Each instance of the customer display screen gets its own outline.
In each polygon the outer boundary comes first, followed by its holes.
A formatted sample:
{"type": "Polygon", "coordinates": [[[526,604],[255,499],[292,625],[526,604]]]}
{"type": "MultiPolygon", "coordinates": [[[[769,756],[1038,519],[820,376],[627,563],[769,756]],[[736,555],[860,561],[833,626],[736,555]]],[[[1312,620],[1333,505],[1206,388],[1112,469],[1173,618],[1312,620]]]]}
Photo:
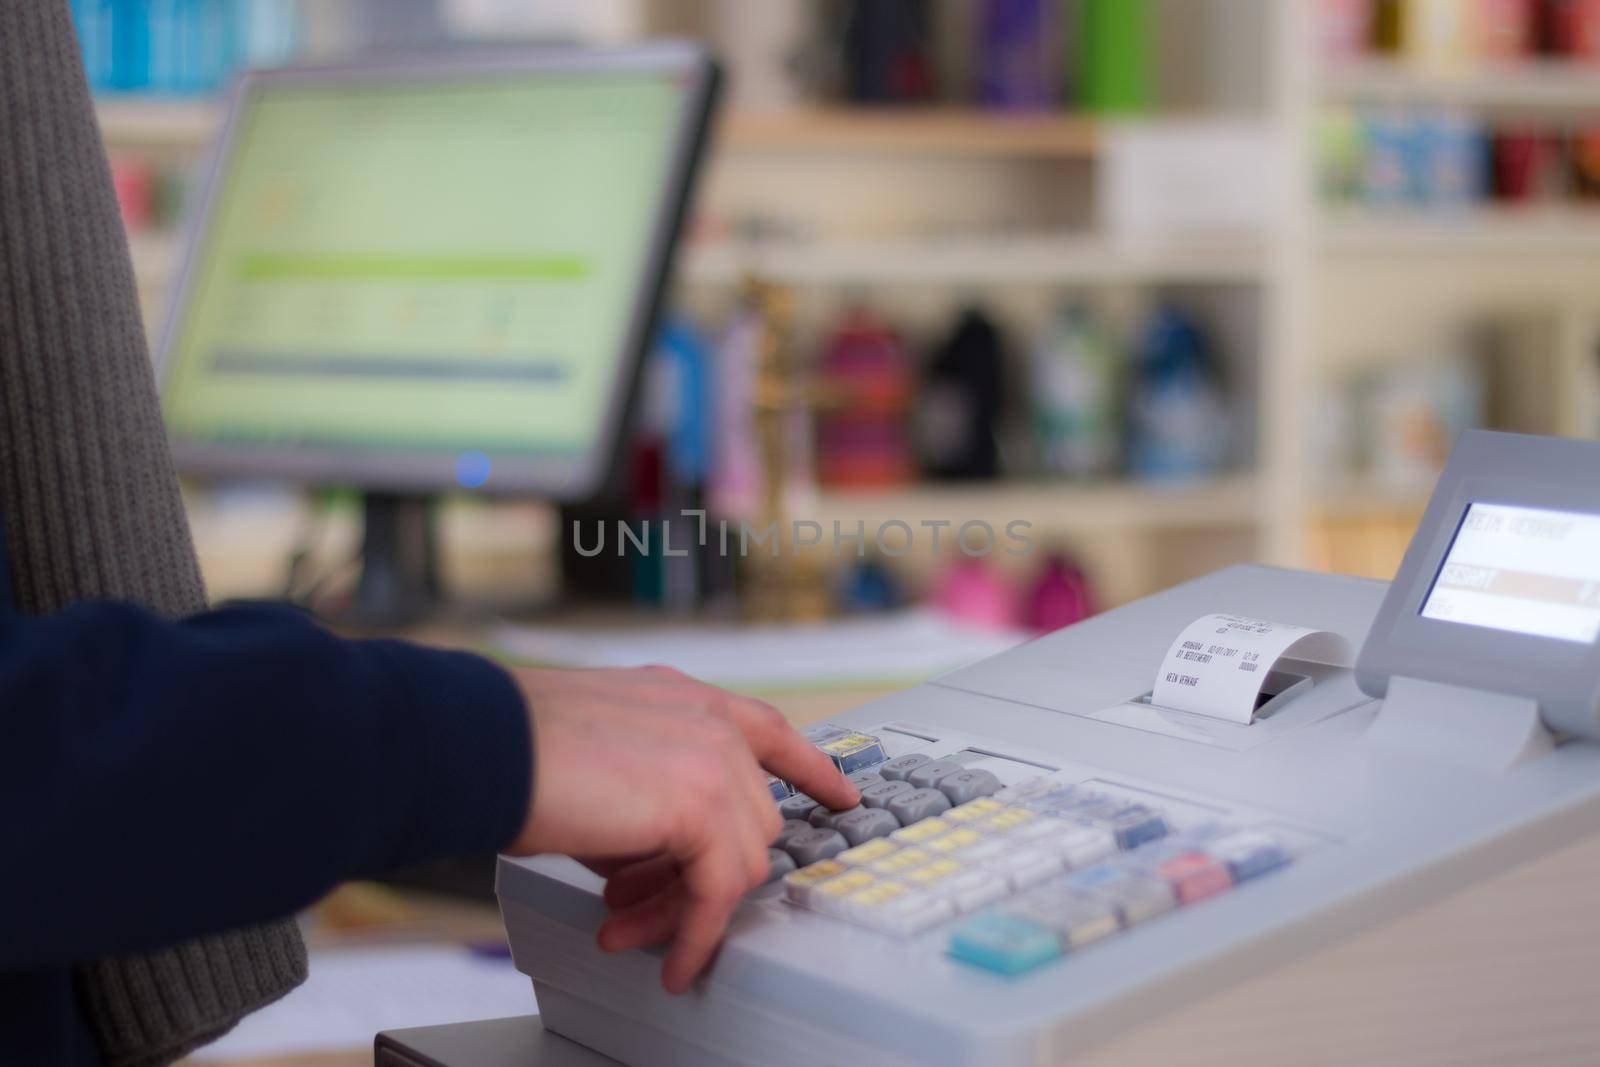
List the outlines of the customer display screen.
{"type": "Polygon", "coordinates": [[[168,355],[165,396],[168,427],[179,442],[335,450],[481,451],[488,455],[572,455],[591,449],[601,431],[672,173],[688,85],[676,73],[591,71],[568,74],[412,75],[387,81],[286,81],[261,85],[244,98],[168,355]]]}
{"type": "Polygon", "coordinates": [[[1581,643],[1594,642],[1600,635],[1600,515],[1479,502],[1470,505],[1420,612],[1424,618],[1581,643]]]}

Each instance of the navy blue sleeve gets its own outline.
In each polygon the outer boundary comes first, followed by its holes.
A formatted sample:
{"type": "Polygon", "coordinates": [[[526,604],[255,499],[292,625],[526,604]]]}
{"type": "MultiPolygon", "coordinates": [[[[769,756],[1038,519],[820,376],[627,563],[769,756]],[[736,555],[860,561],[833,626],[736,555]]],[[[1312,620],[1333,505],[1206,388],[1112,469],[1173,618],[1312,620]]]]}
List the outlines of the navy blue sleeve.
{"type": "Polygon", "coordinates": [[[235,608],[172,623],[129,605],[99,603],[36,619],[0,614],[0,972],[142,949],[294,912],[342,880],[434,858],[491,851],[507,845],[526,816],[532,781],[532,737],[522,698],[507,673],[481,657],[387,641],[344,641],[286,608],[235,608]]]}

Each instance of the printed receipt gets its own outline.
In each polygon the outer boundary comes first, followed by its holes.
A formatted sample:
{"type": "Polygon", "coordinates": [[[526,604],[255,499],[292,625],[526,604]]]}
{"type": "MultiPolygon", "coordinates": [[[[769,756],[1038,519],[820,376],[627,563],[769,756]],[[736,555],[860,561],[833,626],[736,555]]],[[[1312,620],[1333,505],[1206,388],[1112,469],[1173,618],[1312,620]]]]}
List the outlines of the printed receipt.
{"type": "Polygon", "coordinates": [[[1333,665],[1349,665],[1352,650],[1348,640],[1332,632],[1230,614],[1209,614],[1194,621],[1183,630],[1162,661],[1151,698],[1152,704],[1248,725],[1254,718],[1257,698],[1268,675],[1279,659],[1292,650],[1296,659],[1333,665]]]}

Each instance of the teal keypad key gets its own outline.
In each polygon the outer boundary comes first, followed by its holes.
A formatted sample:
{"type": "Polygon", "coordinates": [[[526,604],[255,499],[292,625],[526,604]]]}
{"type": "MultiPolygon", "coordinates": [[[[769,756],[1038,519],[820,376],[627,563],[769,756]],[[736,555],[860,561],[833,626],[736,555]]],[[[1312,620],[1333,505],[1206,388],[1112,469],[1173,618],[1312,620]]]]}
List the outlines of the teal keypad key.
{"type": "Polygon", "coordinates": [[[953,931],[947,951],[954,959],[1003,975],[1015,975],[1024,973],[1060,957],[1062,952],[1059,938],[1053,931],[1022,918],[992,910],[972,916],[953,931]]]}

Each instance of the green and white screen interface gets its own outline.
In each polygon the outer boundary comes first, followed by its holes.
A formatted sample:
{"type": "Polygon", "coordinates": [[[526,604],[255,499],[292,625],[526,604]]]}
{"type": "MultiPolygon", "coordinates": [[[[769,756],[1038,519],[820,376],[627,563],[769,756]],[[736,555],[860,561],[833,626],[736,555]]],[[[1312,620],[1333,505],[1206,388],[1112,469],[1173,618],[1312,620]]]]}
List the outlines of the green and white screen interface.
{"type": "Polygon", "coordinates": [[[608,409],[673,165],[685,86],[676,76],[655,71],[264,85],[239,115],[169,354],[164,397],[169,428],[178,441],[360,451],[371,449],[526,456],[583,454],[595,444],[608,409]]]}

